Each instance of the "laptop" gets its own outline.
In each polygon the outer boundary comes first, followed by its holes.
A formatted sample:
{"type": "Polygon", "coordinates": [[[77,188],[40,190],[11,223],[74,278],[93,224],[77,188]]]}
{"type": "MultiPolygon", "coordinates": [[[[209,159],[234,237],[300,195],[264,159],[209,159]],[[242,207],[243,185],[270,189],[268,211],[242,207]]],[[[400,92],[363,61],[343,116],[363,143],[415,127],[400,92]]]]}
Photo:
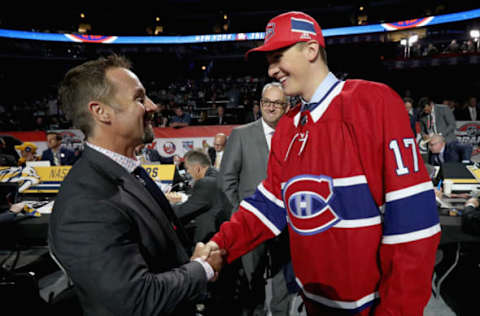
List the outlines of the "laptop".
{"type": "Polygon", "coordinates": [[[441,172],[443,180],[444,181],[448,179],[453,183],[452,187],[452,191],[456,191],[458,193],[468,193],[472,191],[480,191],[480,184],[472,173],[468,169],[466,164],[454,162],[449,163],[444,163],[441,168],[441,172]]]}

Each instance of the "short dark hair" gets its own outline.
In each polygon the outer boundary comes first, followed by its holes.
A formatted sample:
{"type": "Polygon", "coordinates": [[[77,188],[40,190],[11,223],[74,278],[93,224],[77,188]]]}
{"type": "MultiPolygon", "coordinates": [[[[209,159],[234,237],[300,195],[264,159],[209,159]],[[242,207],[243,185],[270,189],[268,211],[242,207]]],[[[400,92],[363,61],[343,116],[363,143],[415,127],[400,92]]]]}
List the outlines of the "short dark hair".
{"type": "Polygon", "coordinates": [[[407,103],[408,102],[412,104],[413,107],[414,103],[414,100],[410,97],[404,97],[403,99],[404,103],[407,103]]]}
{"type": "Polygon", "coordinates": [[[184,160],[186,163],[193,164],[199,164],[204,167],[208,167],[211,166],[211,161],[208,155],[206,154],[200,150],[195,149],[187,152],[184,156],[184,160]]]}
{"type": "Polygon", "coordinates": [[[430,97],[424,96],[426,97],[421,97],[418,102],[419,107],[420,109],[424,109],[426,106],[431,105],[429,104],[433,101],[432,100],[430,97]]]}
{"type": "Polygon", "coordinates": [[[95,100],[106,102],[113,94],[114,90],[113,86],[106,77],[107,70],[114,68],[122,68],[131,69],[131,63],[124,57],[114,54],[107,57],[101,57],[95,60],[88,61],[69,70],[62,81],[58,90],[59,98],[63,110],[68,119],[72,120],[74,126],[80,129],[84,133],[86,138],[90,135],[93,129],[93,120],[87,106],[90,101],[95,100]]]}
{"type": "Polygon", "coordinates": [[[47,137],[49,135],[55,135],[57,140],[59,141],[62,140],[62,136],[59,132],[53,131],[47,131],[46,133],[47,137]]]}

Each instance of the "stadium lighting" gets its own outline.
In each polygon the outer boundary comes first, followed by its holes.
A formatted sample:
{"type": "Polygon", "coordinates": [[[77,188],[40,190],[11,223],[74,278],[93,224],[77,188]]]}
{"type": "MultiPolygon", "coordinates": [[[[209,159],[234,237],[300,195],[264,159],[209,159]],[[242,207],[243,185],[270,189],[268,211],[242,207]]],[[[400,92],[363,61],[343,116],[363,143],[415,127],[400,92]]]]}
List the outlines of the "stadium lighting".
{"type": "Polygon", "coordinates": [[[479,41],[478,40],[480,37],[480,31],[477,29],[472,30],[470,31],[470,35],[475,41],[479,41]]]}
{"type": "Polygon", "coordinates": [[[473,39],[476,45],[476,49],[478,52],[480,43],[479,41],[480,35],[480,31],[478,29],[474,29],[470,31],[470,35],[473,39]]]}
{"type": "Polygon", "coordinates": [[[413,46],[411,45],[415,43],[418,41],[418,35],[413,35],[409,37],[408,42],[409,46],[413,46]]]}
{"type": "Polygon", "coordinates": [[[407,39],[401,39],[400,43],[402,46],[406,46],[407,44],[407,39]]]}

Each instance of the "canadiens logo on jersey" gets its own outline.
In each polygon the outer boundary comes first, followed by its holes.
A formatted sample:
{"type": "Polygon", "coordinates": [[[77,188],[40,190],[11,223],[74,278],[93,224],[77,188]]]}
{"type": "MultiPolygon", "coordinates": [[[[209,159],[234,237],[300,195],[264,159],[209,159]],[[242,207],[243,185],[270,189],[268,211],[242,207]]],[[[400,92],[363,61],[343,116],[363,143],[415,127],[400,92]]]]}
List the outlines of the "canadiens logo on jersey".
{"type": "Polygon", "coordinates": [[[337,223],[341,218],[335,212],[331,205],[331,203],[335,196],[333,188],[333,179],[327,176],[301,175],[289,180],[285,185],[283,191],[283,198],[288,214],[288,220],[289,224],[293,230],[302,235],[311,235],[323,232],[337,223]]]}

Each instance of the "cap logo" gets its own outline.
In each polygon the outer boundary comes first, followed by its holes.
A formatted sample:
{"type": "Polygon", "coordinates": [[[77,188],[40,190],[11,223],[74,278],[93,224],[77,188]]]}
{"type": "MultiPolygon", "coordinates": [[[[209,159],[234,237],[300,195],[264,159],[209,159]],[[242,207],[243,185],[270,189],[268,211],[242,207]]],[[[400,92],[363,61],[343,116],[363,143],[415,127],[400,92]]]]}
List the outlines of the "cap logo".
{"type": "Polygon", "coordinates": [[[304,31],[300,37],[302,39],[306,39],[310,40],[311,39],[311,35],[309,33],[305,32],[304,31]]]}
{"type": "MultiPolygon", "coordinates": [[[[291,17],[291,31],[294,32],[298,32],[302,33],[302,37],[303,39],[305,35],[303,34],[311,34],[316,36],[317,34],[315,30],[314,23],[308,20],[296,18],[291,17]]],[[[268,25],[267,28],[268,30],[268,25]]]]}
{"type": "Polygon", "coordinates": [[[269,22],[266,28],[264,43],[265,43],[274,35],[275,31],[275,23],[273,22],[269,22]]]}

